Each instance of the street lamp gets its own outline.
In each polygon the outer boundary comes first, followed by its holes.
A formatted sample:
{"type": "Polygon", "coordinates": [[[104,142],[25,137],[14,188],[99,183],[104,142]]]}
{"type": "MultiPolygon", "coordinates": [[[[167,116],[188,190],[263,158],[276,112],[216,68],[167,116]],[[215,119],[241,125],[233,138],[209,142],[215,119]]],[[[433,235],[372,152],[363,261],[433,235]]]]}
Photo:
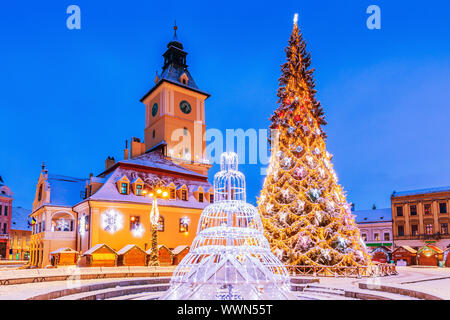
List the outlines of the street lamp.
{"type": "Polygon", "coordinates": [[[158,242],[157,238],[158,232],[158,225],[160,214],[159,216],[159,211],[157,203],[157,198],[168,198],[168,192],[159,188],[154,192],[150,192],[149,197],[153,199],[152,202],[152,208],[150,214],[150,221],[152,237],[151,244],[151,251],[149,263],[149,266],[159,266],[158,255],[158,247],[157,249],[158,242]]]}

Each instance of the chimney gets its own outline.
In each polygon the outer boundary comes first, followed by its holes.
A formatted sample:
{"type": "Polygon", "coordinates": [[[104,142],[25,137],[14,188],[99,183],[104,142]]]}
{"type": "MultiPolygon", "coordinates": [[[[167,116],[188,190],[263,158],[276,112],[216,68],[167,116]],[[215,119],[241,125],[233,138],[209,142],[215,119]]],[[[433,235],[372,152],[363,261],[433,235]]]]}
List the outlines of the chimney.
{"type": "Polygon", "coordinates": [[[105,161],[105,170],[107,170],[112,167],[115,163],[115,161],[114,157],[111,157],[109,155],[105,161]]]}
{"type": "Polygon", "coordinates": [[[131,142],[131,146],[130,144],[131,150],[131,158],[134,158],[141,155],[145,152],[145,144],[143,143],[141,143],[140,139],[135,137],[132,137],[131,142]]]}
{"type": "Polygon", "coordinates": [[[128,144],[128,140],[126,140],[126,146],[124,152],[124,160],[128,160],[129,158],[129,153],[128,144]]]}

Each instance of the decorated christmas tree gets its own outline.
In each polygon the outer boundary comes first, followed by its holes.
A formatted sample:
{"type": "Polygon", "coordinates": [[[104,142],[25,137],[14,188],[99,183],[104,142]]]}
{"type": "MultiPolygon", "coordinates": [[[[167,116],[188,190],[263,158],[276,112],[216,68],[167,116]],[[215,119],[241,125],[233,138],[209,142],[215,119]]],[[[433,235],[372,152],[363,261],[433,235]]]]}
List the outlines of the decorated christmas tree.
{"type": "Polygon", "coordinates": [[[339,184],[331,162],[332,156],[326,149],[326,135],[322,128],[326,123],[320,102],[316,100],[313,75],[314,69],[310,68],[311,56],[306,50],[306,43],[297,27],[297,14],[294,19],[294,27],[286,50],[287,62],[282,65],[282,75],[279,81],[278,98],[279,106],[271,118],[271,158],[263,188],[258,201],[259,210],[263,218],[266,236],[269,240],[272,250],[278,258],[288,265],[333,266],[366,266],[370,264],[370,259],[343,190],[339,184]]]}

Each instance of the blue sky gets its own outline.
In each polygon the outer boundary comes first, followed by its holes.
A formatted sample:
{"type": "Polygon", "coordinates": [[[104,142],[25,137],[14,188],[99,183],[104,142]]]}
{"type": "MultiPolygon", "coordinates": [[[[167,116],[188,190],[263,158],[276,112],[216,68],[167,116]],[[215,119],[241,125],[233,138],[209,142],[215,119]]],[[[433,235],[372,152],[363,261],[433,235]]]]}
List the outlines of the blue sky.
{"type": "MultiPolygon", "coordinates": [[[[172,35],[173,20],[177,20],[179,37],[188,53],[189,69],[200,88],[212,94],[206,105],[207,128],[257,128],[267,128],[269,117],[276,107],[276,93],[285,47],[291,31],[293,13],[299,12],[299,23],[311,52],[318,93],[326,114],[327,149],[334,155],[333,161],[341,183],[358,209],[369,209],[374,202],[379,208],[389,206],[392,191],[450,185],[450,129],[450,42],[449,1],[391,1],[280,1],[271,3],[234,1],[221,2],[201,1],[76,1],[24,1],[0,4],[0,113],[2,121],[2,142],[0,150],[0,174],[15,193],[15,205],[31,208],[41,163],[45,160],[50,172],[80,177],[101,173],[107,155],[122,159],[125,139],[135,136],[143,138],[144,108],[139,100],[153,84],[155,71],[162,68],[162,54],[172,35]],[[71,4],[80,5],[82,18],[81,30],[67,30],[66,25],[66,8],[71,4]],[[381,9],[381,30],[366,29],[366,7],[376,3],[381,9]]],[[[248,199],[254,203],[262,184],[259,165],[247,165],[242,168],[247,177],[248,199]]],[[[211,177],[218,168],[212,167],[211,177]]]]}

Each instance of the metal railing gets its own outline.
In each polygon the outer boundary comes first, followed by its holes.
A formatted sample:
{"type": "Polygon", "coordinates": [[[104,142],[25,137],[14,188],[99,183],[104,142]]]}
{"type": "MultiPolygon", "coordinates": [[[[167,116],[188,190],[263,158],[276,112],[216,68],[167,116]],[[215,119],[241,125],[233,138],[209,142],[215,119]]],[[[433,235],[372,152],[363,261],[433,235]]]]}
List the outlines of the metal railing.
{"type": "Polygon", "coordinates": [[[353,277],[357,278],[366,277],[383,276],[396,275],[397,273],[395,264],[376,264],[369,266],[309,266],[305,265],[287,266],[290,275],[295,276],[329,277],[353,277]]]}

